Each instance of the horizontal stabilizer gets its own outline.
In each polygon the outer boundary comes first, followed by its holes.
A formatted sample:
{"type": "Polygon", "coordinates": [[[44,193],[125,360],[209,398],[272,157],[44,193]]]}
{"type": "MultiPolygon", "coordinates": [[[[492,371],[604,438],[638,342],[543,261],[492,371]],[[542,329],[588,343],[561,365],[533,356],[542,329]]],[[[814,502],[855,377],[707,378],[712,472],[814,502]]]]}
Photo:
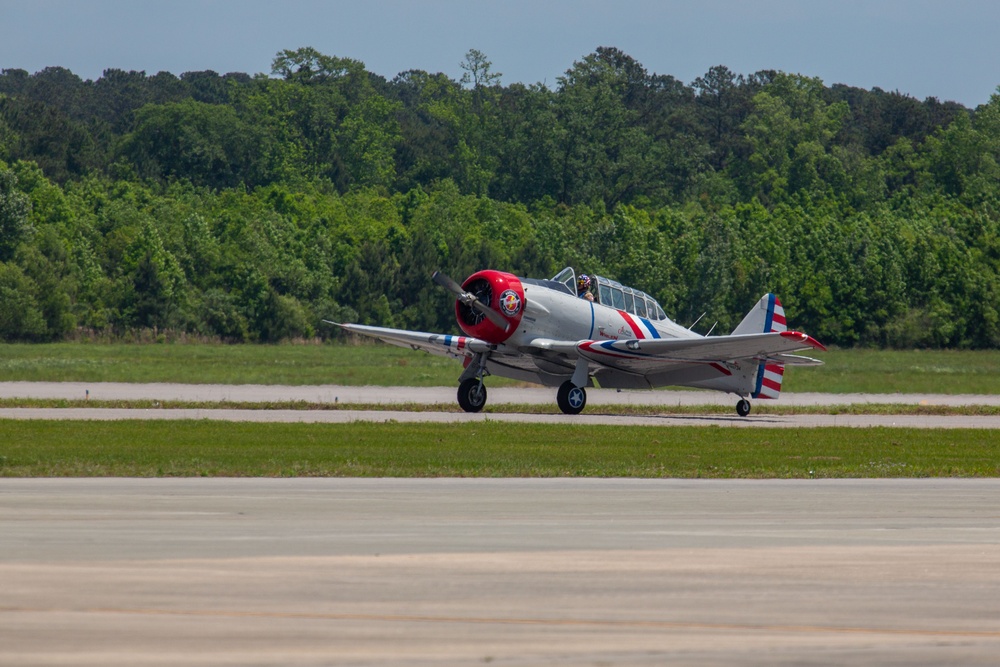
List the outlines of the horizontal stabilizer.
{"type": "Polygon", "coordinates": [[[790,366],[817,366],[824,365],[824,362],[820,360],[808,357],[790,354],[781,354],[769,359],[782,364],[790,366]]]}

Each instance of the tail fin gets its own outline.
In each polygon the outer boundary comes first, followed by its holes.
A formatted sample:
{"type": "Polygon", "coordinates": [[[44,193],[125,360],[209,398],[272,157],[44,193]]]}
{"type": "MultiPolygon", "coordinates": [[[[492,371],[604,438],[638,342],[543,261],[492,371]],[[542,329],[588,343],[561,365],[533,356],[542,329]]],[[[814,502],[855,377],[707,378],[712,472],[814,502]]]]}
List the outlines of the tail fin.
{"type": "Polygon", "coordinates": [[[778,298],[773,294],[765,294],[745,317],[732,333],[737,334],[743,334],[769,332],[781,332],[787,330],[785,312],[778,298]]]}
{"type": "MultiPolygon", "coordinates": [[[[767,294],[762,297],[734,330],[732,334],[740,334],[776,332],[783,332],[787,330],[785,312],[778,298],[773,294],[767,294]]],[[[760,362],[757,372],[755,389],[751,394],[752,398],[777,399],[781,390],[784,368],[784,364],[760,362]]]]}

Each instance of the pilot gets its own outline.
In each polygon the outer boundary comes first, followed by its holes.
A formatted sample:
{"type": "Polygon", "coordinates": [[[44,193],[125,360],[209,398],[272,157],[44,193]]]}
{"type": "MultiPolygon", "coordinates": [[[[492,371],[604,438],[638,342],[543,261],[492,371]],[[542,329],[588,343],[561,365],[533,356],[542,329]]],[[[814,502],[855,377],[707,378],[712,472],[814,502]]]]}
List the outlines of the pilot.
{"type": "Polygon", "coordinates": [[[590,290],[591,286],[591,278],[585,274],[581,274],[577,281],[578,298],[583,298],[589,301],[594,301],[594,297],[590,290]]]}

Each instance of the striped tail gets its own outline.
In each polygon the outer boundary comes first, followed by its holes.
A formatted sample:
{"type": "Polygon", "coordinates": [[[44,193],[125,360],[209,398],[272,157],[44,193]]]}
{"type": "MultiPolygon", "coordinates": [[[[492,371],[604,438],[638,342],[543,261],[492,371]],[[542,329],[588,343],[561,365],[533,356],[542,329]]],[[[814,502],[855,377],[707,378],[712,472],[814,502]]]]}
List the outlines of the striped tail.
{"type": "Polygon", "coordinates": [[[769,399],[777,399],[780,393],[784,369],[784,364],[770,364],[761,363],[758,368],[756,390],[750,395],[754,398],[769,399]]]}
{"type": "MultiPolygon", "coordinates": [[[[787,330],[785,312],[778,298],[773,294],[768,294],[761,298],[757,307],[747,316],[734,333],[749,333],[749,329],[765,332],[783,332],[787,330]],[[738,331],[745,326],[745,331],[738,331]]],[[[780,394],[784,370],[784,365],[779,363],[769,363],[761,362],[758,367],[755,390],[751,393],[752,398],[771,399],[777,399],[780,394]]]]}

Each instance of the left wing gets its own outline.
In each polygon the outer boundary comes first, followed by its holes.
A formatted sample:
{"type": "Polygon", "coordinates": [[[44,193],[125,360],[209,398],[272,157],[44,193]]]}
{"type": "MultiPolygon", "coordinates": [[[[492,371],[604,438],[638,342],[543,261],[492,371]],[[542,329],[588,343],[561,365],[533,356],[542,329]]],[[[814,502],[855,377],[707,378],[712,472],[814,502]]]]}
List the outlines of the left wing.
{"type": "Polygon", "coordinates": [[[430,333],[354,324],[345,324],[324,320],[324,322],[338,326],[347,331],[380,340],[384,342],[403,347],[407,347],[417,350],[423,350],[433,354],[455,358],[462,358],[471,356],[476,353],[489,351],[494,347],[487,342],[472,337],[430,333]]]}

